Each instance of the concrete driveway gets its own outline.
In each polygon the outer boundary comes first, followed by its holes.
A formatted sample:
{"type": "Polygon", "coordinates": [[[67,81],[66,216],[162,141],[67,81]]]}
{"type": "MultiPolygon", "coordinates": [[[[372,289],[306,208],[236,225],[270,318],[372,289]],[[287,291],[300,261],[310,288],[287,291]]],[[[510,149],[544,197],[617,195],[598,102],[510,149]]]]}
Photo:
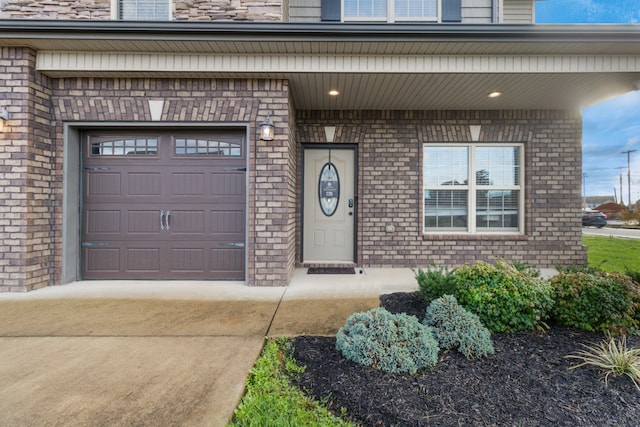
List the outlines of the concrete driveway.
{"type": "Polygon", "coordinates": [[[410,270],[381,270],[354,276],[306,276],[304,270],[297,271],[288,288],[247,287],[236,283],[192,282],[85,282],[42,289],[28,294],[0,294],[0,426],[53,426],[136,425],[225,426],[230,419],[244,391],[244,384],[249,371],[262,348],[265,336],[292,336],[302,334],[333,335],[351,313],[378,306],[380,293],[417,289],[410,270]]]}
{"type": "Polygon", "coordinates": [[[279,301],[170,301],[123,299],[34,299],[26,301],[1,301],[0,307],[0,426],[87,425],[197,425],[216,426],[225,425],[244,390],[244,381],[260,350],[279,301]]]}

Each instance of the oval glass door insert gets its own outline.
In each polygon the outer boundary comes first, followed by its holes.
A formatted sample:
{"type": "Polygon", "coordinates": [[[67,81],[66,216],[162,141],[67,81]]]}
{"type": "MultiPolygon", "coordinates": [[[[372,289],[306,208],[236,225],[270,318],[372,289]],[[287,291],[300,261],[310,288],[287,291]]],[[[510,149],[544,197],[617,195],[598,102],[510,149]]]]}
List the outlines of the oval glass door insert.
{"type": "Polygon", "coordinates": [[[320,207],[325,216],[332,216],[335,212],[338,206],[340,191],[340,183],[337,170],[334,164],[330,162],[328,162],[322,167],[319,178],[318,192],[320,207]]]}

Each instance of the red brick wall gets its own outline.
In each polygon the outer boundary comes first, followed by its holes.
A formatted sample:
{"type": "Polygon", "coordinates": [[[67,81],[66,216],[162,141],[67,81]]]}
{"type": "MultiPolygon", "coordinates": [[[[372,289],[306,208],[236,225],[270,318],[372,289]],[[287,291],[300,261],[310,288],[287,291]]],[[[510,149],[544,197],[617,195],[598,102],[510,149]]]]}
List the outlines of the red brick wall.
{"type": "Polygon", "coordinates": [[[553,111],[336,111],[299,111],[297,115],[297,139],[300,144],[324,142],[323,125],[337,125],[335,143],[358,143],[359,178],[358,234],[358,265],[373,267],[407,267],[426,266],[433,262],[440,265],[458,265],[482,259],[491,260],[499,256],[514,260],[529,262],[541,268],[586,263],[586,252],[581,243],[580,207],[581,203],[581,117],[579,112],[553,111]],[[525,142],[525,229],[523,235],[511,236],[425,234],[422,230],[422,142],[472,142],[468,125],[483,125],[479,141],[494,142],[525,142]],[[384,230],[387,225],[395,226],[395,232],[389,233],[384,230]]]}
{"type": "Polygon", "coordinates": [[[0,226],[0,291],[28,291],[50,284],[55,234],[55,225],[52,221],[55,180],[53,172],[55,153],[52,149],[50,135],[50,92],[48,79],[35,71],[36,52],[25,48],[0,48],[0,102],[12,115],[0,137],[0,226]]]}

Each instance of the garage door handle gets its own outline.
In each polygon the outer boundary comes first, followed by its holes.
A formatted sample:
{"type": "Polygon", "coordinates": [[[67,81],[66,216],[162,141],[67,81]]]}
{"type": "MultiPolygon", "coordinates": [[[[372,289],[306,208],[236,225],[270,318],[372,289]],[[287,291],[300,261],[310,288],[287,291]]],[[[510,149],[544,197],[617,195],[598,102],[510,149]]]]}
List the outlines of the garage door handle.
{"type": "Polygon", "coordinates": [[[165,228],[164,223],[164,218],[165,214],[164,210],[161,210],[160,215],[160,229],[162,232],[165,228]]]}
{"type": "Polygon", "coordinates": [[[165,226],[166,230],[170,230],[170,221],[171,211],[169,210],[166,211],[165,226]]]}

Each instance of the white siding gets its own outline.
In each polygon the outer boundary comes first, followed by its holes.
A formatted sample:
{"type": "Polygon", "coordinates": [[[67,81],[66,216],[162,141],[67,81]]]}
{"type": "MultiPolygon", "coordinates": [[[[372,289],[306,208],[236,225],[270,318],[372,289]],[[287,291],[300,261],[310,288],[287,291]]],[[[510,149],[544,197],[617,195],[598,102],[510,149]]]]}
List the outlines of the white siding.
{"type": "Polygon", "coordinates": [[[462,22],[468,24],[485,24],[492,23],[492,6],[493,0],[462,0],[462,22]]]}
{"type": "Polygon", "coordinates": [[[508,24],[531,24],[535,22],[534,11],[534,0],[503,0],[503,23],[508,24]]]}

